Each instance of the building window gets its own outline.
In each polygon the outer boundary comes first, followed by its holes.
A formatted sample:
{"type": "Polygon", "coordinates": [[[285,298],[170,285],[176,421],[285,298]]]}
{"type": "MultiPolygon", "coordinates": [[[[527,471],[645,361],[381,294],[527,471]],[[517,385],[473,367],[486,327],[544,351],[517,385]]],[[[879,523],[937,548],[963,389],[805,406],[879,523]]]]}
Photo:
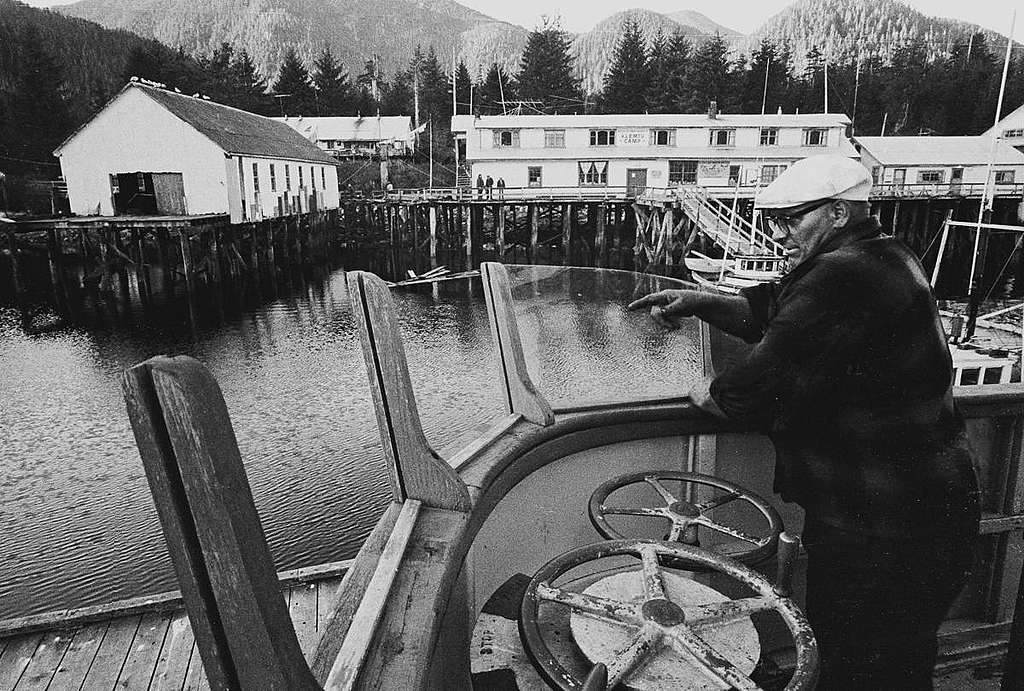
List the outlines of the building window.
{"type": "Polygon", "coordinates": [[[545,148],[565,148],[565,129],[556,129],[554,130],[544,130],[545,140],[545,148]]]}
{"type": "Polygon", "coordinates": [[[777,145],[778,132],[778,128],[760,128],[760,146],[772,146],[777,145]]]}
{"type": "Polygon", "coordinates": [[[1024,137],[1024,128],[1020,128],[1018,129],[1007,129],[1003,131],[1003,137],[1007,138],[1024,137]]]}
{"type": "Polygon", "coordinates": [[[651,131],[651,144],[657,146],[675,146],[675,129],[655,129],[651,131]]]}
{"type": "Polygon", "coordinates": [[[698,162],[695,160],[669,160],[669,184],[695,184],[697,180],[698,162]]]}
{"type": "Polygon", "coordinates": [[[301,166],[297,166],[298,174],[298,186],[301,190],[304,186],[303,168],[301,166]]]}
{"type": "Polygon", "coordinates": [[[714,129],[710,131],[710,146],[718,147],[735,146],[735,129],[714,129]]]}
{"type": "Polygon", "coordinates": [[[741,169],[741,165],[729,165],[729,172],[728,185],[734,186],[738,184],[740,180],[741,169]]]}
{"type": "Polygon", "coordinates": [[[542,187],[542,167],[538,166],[530,166],[528,169],[528,187],[542,187]]]}
{"type": "Polygon", "coordinates": [[[1015,180],[1014,170],[998,170],[994,172],[994,184],[1013,184],[1015,180]]]}
{"type": "Polygon", "coordinates": [[[270,181],[270,187],[272,192],[276,192],[276,183],[275,164],[270,163],[269,167],[270,181]]]}
{"type": "Polygon", "coordinates": [[[253,161],[252,168],[252,172],[254,192],[259,193],[260,189],[259,179],[258,172],[258,163],[253,161]]]}
{"type": "Polygon", "coordinates": [[[335,147],[335,141],[333,140],[326,140],[326,148],[329,150],[333,150],[335,147]]]}
{"type": "Polygon", "coordinates": [[[944,182],[945,176],[943,170],[921,170],[918,174],[918,183],[940,183],[944,182]]]}
{"type": "Polygon", "coordinates": [[[615,129],[606,130],[602,129],[600,130],[590,130],[590,146],[611,146],[615,144],[615,129]]]}
{"type": "Polygon", "coordinates": [[[827,146],[827,129],[821,128],[813,128],[811,129],[805,129],[804,132],[803,142],[804,146],[827,146]]]}
{"type": "Polygon", "coordinates": [[[110,174],[110,180],[111,190],[113,194],[119,194],[119,180],[117,174],[110,174]]]}
{"type": "Polygon", "coordinates": [[[326,169],[325,167],[321,167],[321,188],[322,190],[326,190],[325,174],[326,169]]]}
{"type": "Polygon", "coordinates": [[[761,185],[769,184],[773,181],[785,170],[786,166],[779,164],[773,165],[763,165],[761,169],[760,182],[761,185]]]}
{"type": "Polygon", "coordinates": [[[604,186],[608,185],[607,176],[608,161],[580,161],[578,165],[579,181],[579,186],[604,186]]]}
{"type": "Polygon", "coordinates": [[[287,164],[285,164],[285,190],[290,192],[290,166],[287,164]]]}
{"type": "Polygon", "coordinates": [[[495,130],[493,134],[494,138],[493,142],[495,148],[514,148],[519,147],[519,130],[495,130]]]}

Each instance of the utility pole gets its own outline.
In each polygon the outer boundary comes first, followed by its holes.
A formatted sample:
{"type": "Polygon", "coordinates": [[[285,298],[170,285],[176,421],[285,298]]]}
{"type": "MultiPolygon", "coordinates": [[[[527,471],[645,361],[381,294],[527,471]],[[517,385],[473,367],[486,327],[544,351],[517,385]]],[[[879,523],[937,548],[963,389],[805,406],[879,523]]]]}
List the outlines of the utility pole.
{"type": "Polygon", "coordinates": [[[766,61],[765,77],[764,84],[762,104],[761,115],[764,116],[766,111],[766,105],[767,91],[769,78],[770,60],[770,55],[766,61]]]}
{"type": "Polygon", "coordinates": [[[855,88],[853,98],[853,111],[851,117],[851,135],[855,134],[855,129],[857,106],[857,102],[859,87],[860,63],[860,54],[858,53],[855,71],[855,88]]]}

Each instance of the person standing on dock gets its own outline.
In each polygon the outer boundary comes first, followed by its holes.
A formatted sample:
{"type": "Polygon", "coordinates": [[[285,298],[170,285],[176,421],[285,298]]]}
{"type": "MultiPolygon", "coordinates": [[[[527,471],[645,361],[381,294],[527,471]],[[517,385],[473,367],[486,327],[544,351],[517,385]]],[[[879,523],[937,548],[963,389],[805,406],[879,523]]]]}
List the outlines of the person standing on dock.
{"type": "Polygon", "coordinates": [[[497,181],[496,185],[498,192],[498,199],[503,199],[504,195],[504,189],[506,185],[504,179],[500,176],[497,181]]]}
{"type": "Polygon", "coordinates": [[[754,345],[747,354],[689,392],[696,406],[770,436],[776,451],[775,487],[785,501],[795,501],[805,509],[804,543],[808,556],[806,612],[821,651],[820,689],[930,689],[937,652],[937,630],[968,577],[979,527],[979,490],[963,424],[953,405],[951,358],[927,276],[913,251],[895,238],[883,236],[878,221],[869,215],[870,174],[860,163],[835,154],[801,159],[764,189],[755,200],[787,255],[788,273],[776,283],[759,284],[734,295],[688,290],[663,290],[630,303],[629,309],[649,308],[653,320],[672,328],[679,318],[695,316],[754,345]]]}
{"type": "Polygon", "coordinates": [[[486,198],[491,199],[492,197],[492,192],[494,181],[492,177],[488,175],[485,180],[486,194],[486,198]]]}
{"type": "Polygon", "coordinates": [[[481,198],[483,197],[484,185],[484,181],[482,175],[479,173],[476,180],[477,196],[481,198]]]}

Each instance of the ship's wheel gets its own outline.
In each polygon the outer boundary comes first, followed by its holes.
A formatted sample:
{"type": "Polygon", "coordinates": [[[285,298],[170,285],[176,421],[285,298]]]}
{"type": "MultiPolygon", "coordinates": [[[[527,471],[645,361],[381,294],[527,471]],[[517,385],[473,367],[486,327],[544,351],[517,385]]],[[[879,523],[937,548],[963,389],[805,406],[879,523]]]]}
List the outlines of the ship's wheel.
{"type": "MultiPolygon", "coordinates": [[[[600,485],[591,496],[589,504],[589,517],[596,530],[607,540],[622,539],[640,536],[624,534],[609,521],[609,516],[643,517],[661,520],[665,541],[706,547],[712,551],[725,551],[731,558],[748,565],[759,563],[775,554],[782,529],[782,520],[778,513],[767,501],[738,485],[716,477],[695,473],[667,471],[644,471],[619,476],[600,485]],[[748,515],[743,522],[754,527],[740,527],[718,517],[732,505],[742,505],[748,515]],[[648,487],[647,496],[641,499],[637,486],[648,487]],[[628,490],[619,495],[628,499],[609,498],[621,490],[628,490]],[[702,539],[702,532],[717,543],[702,539]],[[697,497],[692,502],[685,497],[697,497]]],[[[698,560],[690,563],[684,561],[672,561],[673,565],[698,571],[710,568],[698,560]]]]}
{"type": "Polygon", "coordinates": [[[818,656],[816,643],[804,616],[788,596],[789,573],[798,542],[784,541],[788,548],[778,587],[733,559],[685,545],[649,540],[613,540],[578,548],[557,557],[541,568],[527,586],[520,610],[519,628],[525,650],[544,680],[554,689],[611,689],[622,685],[634,689],[761,689],[751,675],[760,656],[759,637],[751,616],[776,616],[788,627],[796,649],[796,669],[785,691],[811,689],[816,679],[818,656]],[[662,565],[667,560],[689,562],[732,581],[750,594],[734,600],[662,565]],[[590,665],[581,672],[580,662],[563,660],[568,636],[590,665]],[[552,610],[569,613],[568,628],[551,630],[552,610]],[[572,585],[589,582],[581,591],[572,585]]]}

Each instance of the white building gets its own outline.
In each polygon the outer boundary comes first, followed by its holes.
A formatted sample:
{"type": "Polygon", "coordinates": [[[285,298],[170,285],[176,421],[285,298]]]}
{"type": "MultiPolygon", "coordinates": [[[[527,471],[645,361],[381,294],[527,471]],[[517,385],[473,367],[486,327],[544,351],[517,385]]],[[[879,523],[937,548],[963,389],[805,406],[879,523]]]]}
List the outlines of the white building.
{"type": "Polygon", "coordinates": [[[415,136],[412,118],[408,116],[375,116],[371,117],[289,117],[273,119],[286,123],[324,151],[338,158],[380,155],[399,156],[410,155],[415,151],[414,142],[415,136]]]}
{"type": "Polygon", "coordinates": [[[992,136],[993,132],[1006,143],[1024,152],[1024,105],[1022,105],[1000,120],[998,124],[984,133],[987,136],[992,136]]]}
{"type": "Polygon", "coordinates": [[[979,197],[983,195],[990,158],[992,165],[991,178],[995,195],[1019,195],[1024,187],[1024,154],[1002,141],[997,141],[993,151],[993,139],[989,136],[905,136],[865,137],[857,136],[854,141],[860,148],[862,163],[871,171],[875,186],[872,196],[897,196],[901,197],[946,195],[979,197]]]}
{"type": "Polygon", "coordinates": [[[701,184],[716,193],[732,195],[738,181],[741,196],[751,197],[759,184],[764,186],[795,161],[813,154],[838,153],[855,158],[859,156],[846,135],[850,120],[843,114],[807,114],[739,115],[719,114],[713,105],[707,114],[516,115],[452,117],[452,125],[460,160],[468,167],[471,184],[480,176],[504,180],[507,187],[604,188],[627,194],[682,184],[701,184]]]}
{"type": "Polygon", "coordinates": [[[233,223],[339,206],[339,195],[336,162],[290,128],[276,121],[210,101],[131,81],[98,114],[72,134],[53,153],[60,158],[72,213],[79,215],[174,215],[229,214],[233,223]]]}

